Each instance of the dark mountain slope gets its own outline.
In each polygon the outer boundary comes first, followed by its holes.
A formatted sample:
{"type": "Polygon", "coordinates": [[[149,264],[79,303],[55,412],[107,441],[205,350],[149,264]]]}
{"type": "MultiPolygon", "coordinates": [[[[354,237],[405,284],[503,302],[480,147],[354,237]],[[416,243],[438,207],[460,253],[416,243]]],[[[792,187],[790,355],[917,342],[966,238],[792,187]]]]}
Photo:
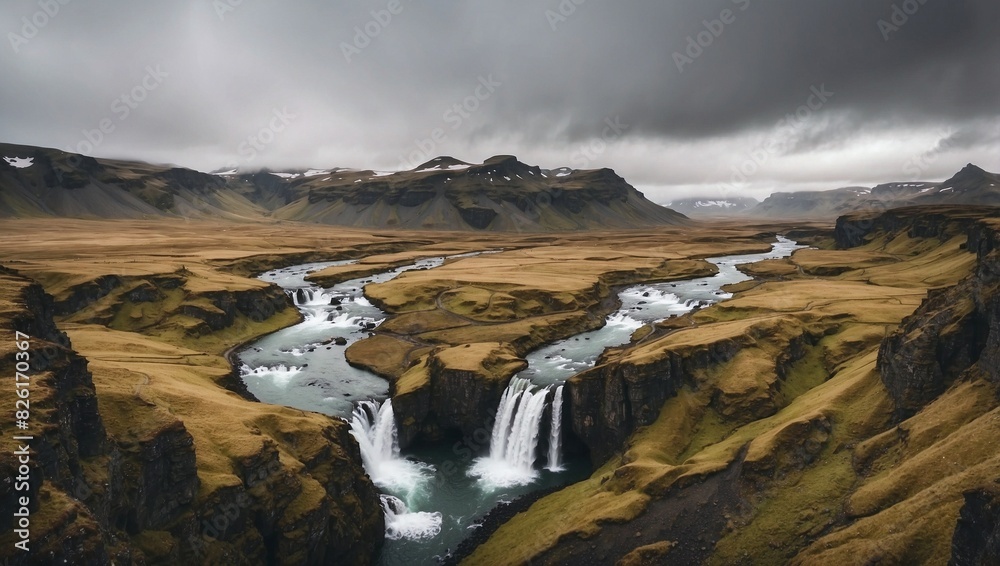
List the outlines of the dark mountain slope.
{"type": "Polygon", "coordinates": [[[0,202],[0,217],[40,217],[128,218],[167,217],[257,220],[268,218],[380,229],[387,228],[512,231],[546,231],[641,227],[685,223],[686,217],[651,202],[612,170],[545,170],[522,163],[512,156],[496,156],[477,166],[448,157],[438,157],[410,171],[384,173],[367,170],[338,169],[289,173],[272,172],[209,174],[182,168],[110,159],[96,159],[46,148],[0,144],[0,202]]]}

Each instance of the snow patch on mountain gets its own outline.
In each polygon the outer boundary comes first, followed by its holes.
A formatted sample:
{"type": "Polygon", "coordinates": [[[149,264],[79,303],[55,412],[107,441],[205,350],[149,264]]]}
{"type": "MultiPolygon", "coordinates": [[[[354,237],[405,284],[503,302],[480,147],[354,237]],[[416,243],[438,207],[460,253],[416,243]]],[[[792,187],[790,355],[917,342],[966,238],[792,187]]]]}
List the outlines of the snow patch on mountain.
{"type": "Polygon", "coordinates": [[[3,158],[10,166],[17,168],[25,168],[30,167],[33,163],[33,157],[24,158],[16,157],[5,157],[3,158]]]}
{"type": "Polygon", "coordinates": [[[694,204],[695,208],[710,208],[714,207],[719,208],[732,208],[737,206],[737,204],[729,201],[723,200],[707,200],[703,201],[698,201],[694,204]]]}

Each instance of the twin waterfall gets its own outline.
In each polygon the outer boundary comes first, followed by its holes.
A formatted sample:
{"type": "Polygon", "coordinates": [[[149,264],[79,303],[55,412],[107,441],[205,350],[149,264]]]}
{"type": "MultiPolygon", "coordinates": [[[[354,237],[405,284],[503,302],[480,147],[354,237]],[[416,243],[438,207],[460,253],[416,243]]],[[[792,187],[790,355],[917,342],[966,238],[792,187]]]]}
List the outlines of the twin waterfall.
{"type": "Polygon", "coordinates": [[[535,386],[528,379],[514,377],[501,397],[492,434],[489,455],[476,460],[469,473],[491,487],[507,487],[527,484],[537,478],[538,473],[534,466],[536,461],[543,424],[548,424],[547,459],[545,469],[554,472],[562,471],[561,458],[561,442],[563,385],[535,386]],[[548,423],[544,418],[548,411],[548,423]]]}
{"type": "MultiPolygon", "coordinates": [[[[442,530],[443,515],[439,512],[413,511],[424,505],[429,485],[437,470],[429,464],[401,457],[396,424],[391,399],[384,402],[364,401],[357,403],[350,421],[351,433],[358,442],[364,467],[374,483],[382,490],[381,500],[386,522],[386,537],[392,540],[423,540],[436,537],[442,530]]],[[[536,387],[529,380],[515,377],[502,396],[492,437],[489,455],[476,459],[468,474],[481,480],[483,489],[490,490],[528,484],[536,479],[538,473],[534,468],[544,417],[548,413],[548,444],[546,469],[553,472],[561,472],[561,433],[563,385],[536,387]]]]}
{"type": "MultiPolygon", "coordinates": [[[[531,483],[539,476],[534,466],[539,455],[539,441],[547,427],[545,469],[552,472],[562,471],[562,429],[563,385],[535,386],[528,379],[514,377],[502,395],[492,433],[489,455],[476,459],[468,472],[470,476],[479,478],[487,489],[502,488],[531,483]]],[[[432,466],[401,457],[391,399],[381,403],[366,400],[357,404],[350,423],[351,433],[358,441],[364,466],[374,483],[395,496],[383,503],[392,507],[393,516],[401,516],[406,504],[418,499],[424,484],[431,479],[435,470],[432,466]]]]}

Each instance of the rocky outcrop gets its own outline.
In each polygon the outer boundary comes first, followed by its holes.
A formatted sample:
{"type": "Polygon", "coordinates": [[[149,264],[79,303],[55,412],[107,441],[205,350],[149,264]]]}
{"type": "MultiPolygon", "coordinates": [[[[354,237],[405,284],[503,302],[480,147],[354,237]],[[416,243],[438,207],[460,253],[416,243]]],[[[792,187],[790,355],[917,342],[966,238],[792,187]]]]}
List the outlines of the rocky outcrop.
{"type": "Polygon", "coordinates": [[[954,236],[966,234],[983,218],[1000,217],[1000,209],[980,208],[973,208],[965,206],[915,206],[884,211],[866,211],[840,216],[837,220],[834,236],[837,246],[841,248],[852,248],[864,244],[870,236],[877,233],[888,234],[904,233],[913,238],[933,238],[944,240],[954,236]]]}
{"type": "Polygon", "coordinates": [[[527,365],[511,347],[497,343],[482,343],[438,349],[427,356],[400,378],[396,385],[396,393],[393,397],[393,407],[398,420],[400,446],[408,446],[418,437],[428,440],[439,439],[448,431],[457,431],[469,438],[479,437],[488,438],[500,400],[512,376],[527,365]]]}
{"type": "MultiPolygon", "coordinates": [[[[7,556],[11,564],[30,564],[35,556],[48,556],[55,560],[77,557],[107,562],[108,550],[94,514],[77,500],[92,496],[99,487],[86,470],[108,453],[108,441],[98,408],[96,392],[85,360],[71,350],[68,337],[57,329],[52,318],[55,309],[51,298],[38,286],[5,269],[0,275],[0,323],[9,337],[3,345],[2,373],[10,377],[11,386],[0,394],[5,406],[14,407],[16,398],[13,385],[18,352],[27,352],[29,369],[21,372],[30,384],[28,429],[22,433],[34,438],[22,444],[31,450],[27,463],[7,449],[0,456],[0,531],[4,532],[0,556],[7,556]],[[21,506],[20,497],[28,497],[31,514],[31,554],[14,549],[14,514],[21,506]],[[46,533],[67,533],[74,531],[74,544],[68,547],[55,536],[45,537],[46,533]],[[29,347],[26,351],[14,346],[15,330],[28,336],[29,347]],[[56,507],[55,513],[41,514],[42,498],[48,499],[43,505],[56,507]],[[19,476],[31,478],[14,482],[19,476]]],[[[13,409],[0,418],[5,430],[15,430],[13,409]]]]}
{"type": "MultiPolygon", "coordinates": [[[[568,398],[567,416],[572,424],[572,431],[588,448],[593,462],[598,466],[621,449],[629,435],[639,426],[652,424],[665,401],[676,393],[689,374],[685,371],[683,357],[669,354],[649,364],[616,363],[596,367],[573,377],[567,382],[568,398]]],[[[720,345],[713,353],[725,359],[730,358],[736,350],[729,345],[720,345]]]]}
{"type": "Polygon", "coordinates": [[[787,369],[805,353],[804,345],[818,339],[791,319],[780,322],[768,322],[750,328],[746,333],[719,339],[704,344],[672,346],[667,342],[662,345],[654,342],[619,357],[606,357],[594,368],[572,377],[567,383],[569,405],[567,411],[573,433],[588,447],[593,465],[599,466],[616,453],[621,451],[627,440],[637,428],[652,424],[657,418],[664,403],[685,385],[700,389],[698,374],[734,360],[742,350],[755,347],[758,340],[764,339],[780,344],[782,353],[772,358],[774,380],[763,391],[758,384],[751,393],[745,393],[736,398],[727,397],[724,385],[716,383],[711,404],[721,415],[728,415],[735,420],[750,418],[762,418],[775,413],[781,406],[778,394],[787,369]]]}
{"type": "Polygon", "coordinates": [[[1000,564],[1000,495],[995,488],[974,490],[964,494],[964,501],[952,540],[952,552],[949,562],[949,566],[976,566],[990,564],[1000,564]]]}
{"type": "Polygon", "coordinates": [[[900,328],[885,339],[880,348],[878,367],[882,380],[894,402],[897,419],[902,420],[911,416],[939,395],[965,371],[975,363],[983,351],[989,328],[983,318],[986,313],[979,311],[976,304],[978,297],[969,295],[954,288],[930,293],[916,313],[904,320],[900,328]]]}
{"type": "Polygon", "coordinates": [[[481,348],[476,345],[448,349],[430,358],[429,369],[433,383],[431,399],[431,405],[441,426],[460,430],[464,435],[472,435],[477,428],[485,428],[490,422],[484,420],[484,416],[492,417],[496,411],[503,393],[511,377],[527,365],[509,348],[497,344],[481,348]],[[455,363],[454,358],[464,350],[476,350],[482,351],[473,353],[466,363],[455,363]]]}
{"type": "Polygon", "coordinates": [[[233,560],[234,555],[251,562],[274,564],[370,564],[376,560],[383,539],[384,523],[377,490],[360,468],[360,453],[345,424],[337,422],[322,432],[324,441],[316,450],[304,447],[317,446],[311,432],[293,433],[290,439],[298,445],[291,453],[305,466],[301,472],[292,470],[280,460],[277,444],[266,440],[257,453],[243,459],[236,467],[241,484],[219,489],[193,507],[172,530],[182,542],[166,559],[170,562],[220,563],[233,560]]]}
{"type": "Polygon", "coordinates": [[[563,169],[548,171],[522,163],[511,155],[498,155],[477,166],[446,158],[432,160],[411,170],[387,174],[370,171],[337,170],[328,176],[318,176],[290,181],[289,193],[293,195],[287,206],[274,211],[277,218],[374,228],[516,231],[538,232],[595,228],[624,228],[687,223],[686,217],[650,201],[610,169],[588,170],[563,169]]]}
{"type": "MultiPolygon", "coordinates": [[[[962,217],[957,221],[969,236],[967,248],[978,255],[974,273],[953,287],[931,291],[918,309],[884,340],[880,348],[878,366],[882,379],[894,402],[897,419],[902,420],[912,415],[943,392],[952,383],[967,371],[974,370],[1000,385],[1000,271],[999,222],[989,216],[978,220],[962,217]]],[[[936,226],[952,226],[957,222],[944,219],[936,226]]],[[[927,219],[920,223],[923,229],[933,229],[927,219]]]]}
{"type": "Polygon", "coordinates": [[[104,275],[82,284],[72,287],[65,298],[55,303],[55,314],[64,315],[79,311],[91,304],[105,297],[123,284],[123,278],[113,275],[104,275]]]}
{"type": "Polygon", "coordinates": [[[73,315],[93,306],[90,311],[75,317],[73,321],[112,325],[117,319],[120,329],[131,330],[118,314],[131,305],[149,305],[150,309],[136,312],[136,328],[161,323],[167,318],[177,316],[185,317],[189,320],[182,325],[189,336],[198,337],[231,327],[240,315],[254,322],[261,322],[293,306],[290,300],[281,288],[275,285],[245,289],[193,292],[185,291],[182,302],[168,301],[169,292],[183,287],[190,274],[181,269],[174,273],[145,277],[101,276],[70,288],[65,293],[65,298],[55,303],[55,313],[59,315],[73,315]]]}
{"type": "Polygon", "coordinates": [[[193,439],[180,420],[171,420],[164,426],[154,430],[144,438],[134,442],[118,440],[112,453],[108,486],[109,525],[133,535],[146,530],[157,530],[169,525],[195,497],[199,486],[193,439]]]}
{"type": "Polygon", "coordinates": [[[204,327],[188,331],[204,333],[221,330],[230,326],[235,322],[237,316],[241,314],[253,321],[258,322],[266,320],[278,312],[291,307],[288,297],[280,287],[272,285],[264,288],[235,291],[215,291],[203,293],[197,296],[208,301],[210,306],[191,303],[182,304],[178,309],[182,314],[204,321],[204,327]]]}
{"type": "MultiPolygon", "coordinates": [[[[141,391],[106,391],[96,388],[86,360],[72,349],[69,339],[54,325],[55,304],[41,287],[8,271],[0,271],[0,327],[30,335],[31,392],[30,447],[29,480],[24,487],[14,485],[22,464],[9,449],[0,454],[0,542],[0,558],[6,564],[69,563],[104,564],[245,563],[292,564],[372,564],[383,541],[384,525],[378,492],[362,468],[360,452],[345,423],[327,419],[324,425],[294,426],[274,414],[267,426],[284,429],[262,438],[259,428],[245,437],[246,442],[260,442],[260,450],[233,462],[233,483],[213,471],[207,475],[215,483],[208,486],[197,467],[197,442],[180,417],[143,398],[141,391]],[[28,497],[31,516],[31,552],[16,551],[13,519],[20,506],[20,497],[28,497]]],[[[14,376],[16,346],[13,339],[3,342],[0,370],[14,376]]],[[[241,304],[239,296],[227,298],[232,309],[252,317],[254,301],[276,300],[265,292],[241,304]]],[[[4,405],[14,406],[13,386],[0,393],[4,405]]],[[[0,417],[4,430],[14,429],[13,413],[0,417]]],[[[145,283],[130,289],[144,294],[152,290],[145,283]]]]}
{"type": "Polygon", "coordinates": [[[497,211],[490,208],[482,207],[468,207],[466,208],[458,208],[459,213],[466,224],[478,230],[483,230],[487,228],[498,215],[497,211]]]}

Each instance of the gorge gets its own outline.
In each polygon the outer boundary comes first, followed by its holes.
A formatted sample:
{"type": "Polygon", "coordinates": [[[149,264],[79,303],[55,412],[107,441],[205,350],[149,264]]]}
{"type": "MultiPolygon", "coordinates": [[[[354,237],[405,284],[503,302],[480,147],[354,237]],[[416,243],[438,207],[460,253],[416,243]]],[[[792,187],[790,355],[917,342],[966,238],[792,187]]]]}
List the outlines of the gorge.
{"type": "Polygon", "coordinates": [[[562,451],[564,384],[571,376],[594,365],[604,349],[628,343],[634,330],[732,297],[721,288],[750,279],[735,267],[742,264],[786,257],[801,246],[779,235],[770,253],[707,258],[718,272],[710,277],[627,286],[616,294],[619,308],[610,314],[602,327],[540,347],[526,356],[528,366],[510,379],[496,407],[486,451],[453,474],[437,474],[447,448],[430,443],[424,448],[430,462],[401,452],[392,401],[387,399],[390,384],[365,370],[352,367],[344,356],[344,349],[378,328],[388,317],[364,296],[365,285],[389,282],[411,270],[432,270],[446,263],[479,256],[476,252],[430,258],[324,288],[309,283],[309,276],[332,267],[356,266],[355,260],[303,264],[276,269],[260,275],[259,279],[281,286],[301,312],[303,321],[246,346],[238,355],[242,377],[249,391],[263,402],[281,404],[350,419],[351,434],[358,440],[364,467],[376,485],[383,490],[382,505],[386,518],[386,543],[381,564],[424,562],[447,555],[497,502],[582,478],[585,467],[577,455],[566,461],[562,451]]]}

